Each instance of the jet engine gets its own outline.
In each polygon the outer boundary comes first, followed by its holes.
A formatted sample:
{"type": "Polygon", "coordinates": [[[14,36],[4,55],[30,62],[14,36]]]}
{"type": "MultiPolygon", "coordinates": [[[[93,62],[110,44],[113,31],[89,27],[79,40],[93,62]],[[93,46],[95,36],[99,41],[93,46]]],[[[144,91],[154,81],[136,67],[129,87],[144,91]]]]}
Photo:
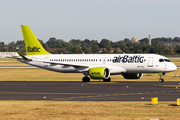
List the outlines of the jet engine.
{"type": "Polygon", "coordinates": [[[126,73],[121,75],[126,79],[138,79],[142,78],[143,74],[144,73],[126,73]]]}
{"type": "Polygon", "coordinates": [[[89,76],[93,79],[108,79],[110,75],[109,69],[105,67],[96,67],[94,68],[90,68],[89,71],[89,76]]]}

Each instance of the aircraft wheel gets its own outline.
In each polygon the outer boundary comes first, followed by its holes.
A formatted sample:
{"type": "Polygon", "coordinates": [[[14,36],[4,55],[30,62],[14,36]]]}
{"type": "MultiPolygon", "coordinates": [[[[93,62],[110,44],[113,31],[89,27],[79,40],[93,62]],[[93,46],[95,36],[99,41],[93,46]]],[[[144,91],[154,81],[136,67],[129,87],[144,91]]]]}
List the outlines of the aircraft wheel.
{"type": "Polygon", "coordinates": [[[82,80],[82,82],[90,82],[90,78],[88,77],[83,77],[82,80]]]}
{"type": "Polygon", "coordinates": [[[110,76],[108,79],[103,79],[103,82],[110,82],[111,80],[110,76]]]}
{"type": "Polygon", "coordinates": [[[160,79],[159,81],[160,83],[164,82],[164,79],[160,79]]]}

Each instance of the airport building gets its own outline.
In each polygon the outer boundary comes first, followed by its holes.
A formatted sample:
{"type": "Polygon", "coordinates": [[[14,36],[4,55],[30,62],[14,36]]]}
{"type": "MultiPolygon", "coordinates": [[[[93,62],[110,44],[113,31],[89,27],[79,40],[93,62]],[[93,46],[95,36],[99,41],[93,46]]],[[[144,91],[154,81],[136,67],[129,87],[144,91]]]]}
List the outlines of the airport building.
{"type": "Polygon", "coordinates": [[[19,56],[17,52],[0,52],[0,58],[13,57],[19,56]]]}

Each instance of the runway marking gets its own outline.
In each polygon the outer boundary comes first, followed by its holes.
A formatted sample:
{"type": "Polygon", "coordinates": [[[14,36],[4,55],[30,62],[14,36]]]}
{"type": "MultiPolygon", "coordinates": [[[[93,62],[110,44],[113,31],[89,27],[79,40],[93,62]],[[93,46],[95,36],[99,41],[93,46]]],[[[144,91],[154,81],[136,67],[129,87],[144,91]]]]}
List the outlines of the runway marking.
{"type": "Polygon", "coordinates": [[[175,92],[173,91],[167,91],[170,92],[175,92]]]}
{"type": "Polygon", "coordinates": [[[106,96],[112,96],[110,95],[103,95],[106,96]]]}
{"type": "Polygon", "coordinates": [[[84,98],[86,96],[80,96],[77,98],[84,98]]]}
{"type": "Polygon", "coordinates": [[[95,97],[93,96],[86,96],[89,97],[95,97]]]}
{"type": "Polygon", "coordinates": [[[88,83],[86,84],[107,84],[118,83],[116,82],[90,82],[88,83]]]}
{"type": "Polygon", "coordinates": [[[127,93],[123,93],[125,94],[118,94],[121,95],[127,95],[127,93]]]}
{"type": "Polygon", "coordinates": [[[180,85],[153,85],[151,86],[160,87],[170,87],[171,88],[180,87],[180,85]]]}
{"type": "Polygon", "coordinates": [[[104,95],[97,95],[97,97],[102,97],[104,95]]]}
{"type": "Polygon", "coordinates": [[[158,91],[152,92],[136,93],[121,93],[117,94],[119,93],[114,94],[112,93],[113,94],[109,93],[51,93],[35,92],[22,92],[6,91],[0,91],[0,94],[33,94],[46,95],[44,94],[48,95],[52,94],[63,95],[92,95],[90,96],[79,96],[64,98],[65,99],[79,99],[77,98],[82,99],[88,97],[90,98],[95,97],[101,97],[116,96],[131,95],[140,95],[144,94],[153,95],[179,95],[179,93],[172,93],[173,92],[180,92],[180,90],[173,90],[175,91],[171,90],[173,91],[162,91],[156,92],[158,91]],[[167,93],[170,92],[171,92],[171,93],[167,93]]]}
{"type": "Polygon", "coordinates": [[[161,91],[163,93],[168,91],[161,91]]]}
{"type": "Polygon", "coordinates": [[[75,98],[77,97],[68,97],[71,99],[75,98]]]}
{"type": "Polygon", "coordinates": [[[0,94],[4,93],[5,94],[53,94],[66,95],[92,95],[105,94],[105,95],[108,93],[50,93],[36,92],[20,92],[6,91],[0,91],[0,94]]]}

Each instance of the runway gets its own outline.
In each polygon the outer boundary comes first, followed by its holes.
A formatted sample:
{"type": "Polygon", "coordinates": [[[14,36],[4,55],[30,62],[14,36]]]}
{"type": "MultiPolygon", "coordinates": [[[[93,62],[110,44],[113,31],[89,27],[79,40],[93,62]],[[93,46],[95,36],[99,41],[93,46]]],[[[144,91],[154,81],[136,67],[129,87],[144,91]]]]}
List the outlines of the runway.
{"type": "Polygon", "coordinates": [[[79,82],[53,82],[55,81],[49,82],[24,82],[12,81],[14,82],[1,81],[0,84],[0,100],[52,100],[73,101],[150,101],[152,97],[158,97],[159,101],[176,101],[178,97],[179,99],[180,97],[180,87],[179,82],[166,82],[162,83],[156,82],[126,82],[128,81],[112,82],[107,83],[105,82],[91,82],[87,83],[79,82]]]}
{"type": "MultiPolygon", "coordinates": [[[[0,66],[1,69],[14,68],[23,68],[21,69],[28,68],[37,68],[39,67],[29,66],[0,66]]],[[[177,66],[177,68],[180,68],[180,66],[177,66]]]]}

